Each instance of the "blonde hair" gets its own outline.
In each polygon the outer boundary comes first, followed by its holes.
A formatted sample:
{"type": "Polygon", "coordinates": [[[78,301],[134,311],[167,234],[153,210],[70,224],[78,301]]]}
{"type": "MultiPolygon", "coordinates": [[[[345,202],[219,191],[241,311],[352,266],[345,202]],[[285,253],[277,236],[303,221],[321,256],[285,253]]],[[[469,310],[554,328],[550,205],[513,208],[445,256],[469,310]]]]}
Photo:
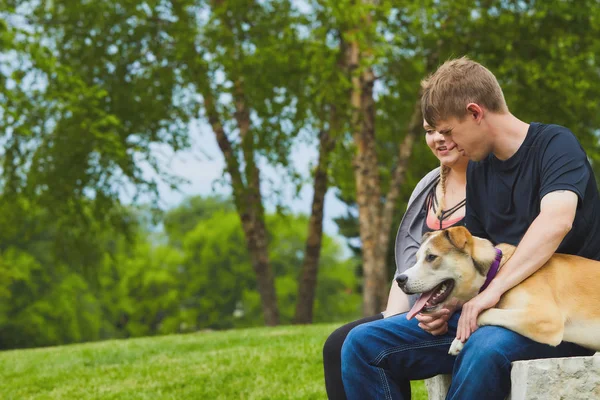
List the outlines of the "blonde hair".
{"type": "Polygon", "coordinates": [[[450,167],[441,164],[440,169],[440,186],[442,195],[438,202],[438,208],[436,212],[436,216],[439,220],[442,214],[443,210],[445,206],[446,184],[447,176],[450,171],[450,167]]]}
{"type": "Polygon", "coordinates": [[[480,64],[465,57],[447,61],[437,69],[437,71],[421,82],[422,90],[421,107],[424,119],[431,126],[435,128],[438,121],[453,117],[463,121],[467,114],[466,105],[472,102],[484,107],[491,112],[502,113],[507,112],[508,108],[501,88],[495,76],[486,68],[480,64]]]}

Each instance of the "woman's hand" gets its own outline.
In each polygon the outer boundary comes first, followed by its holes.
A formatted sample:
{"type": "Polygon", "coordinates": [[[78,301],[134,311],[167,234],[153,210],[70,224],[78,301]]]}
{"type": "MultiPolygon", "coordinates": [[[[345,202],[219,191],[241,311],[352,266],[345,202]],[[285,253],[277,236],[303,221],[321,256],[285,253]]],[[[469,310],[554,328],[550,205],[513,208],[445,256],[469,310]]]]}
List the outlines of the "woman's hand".
{"type": "Polygon", "coordinates": [[[456,300],[450,300],[444,307],[432,312],[424,313],[418,313],[415,317],[419,322],[418,326],[422,329],[433,335],[442,335],[448,332],[448,321],[461,304],[456,300]]]}

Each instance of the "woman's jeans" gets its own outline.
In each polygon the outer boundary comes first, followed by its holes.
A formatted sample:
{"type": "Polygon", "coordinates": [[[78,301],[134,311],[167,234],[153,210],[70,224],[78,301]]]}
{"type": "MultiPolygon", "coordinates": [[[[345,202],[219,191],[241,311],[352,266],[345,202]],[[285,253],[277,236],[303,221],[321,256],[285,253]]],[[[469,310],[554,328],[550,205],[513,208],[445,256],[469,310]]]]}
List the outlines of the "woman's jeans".
{"type": "Polygon", "coordinates": [[[556,347],[537,343],[514,332],[497,326],[483,326],[473,333],[458,356],[452,356],[447,353],[455,336],[460,313],[455,313],[448,322],[448,332],[440,336],[434,336],[419,328],[417,319],[407,320],[404,314],[360,325],[351,330],[342,347],[342,379],[348,399],[410,399],[410,380],[420,380],[440,374],[453,374],[452,383],[446,399],[465,400],[504,400],[510,392],[510,374],[511,362],[519,360],[590,355],[594,352],[566,341],[556,347]]]}

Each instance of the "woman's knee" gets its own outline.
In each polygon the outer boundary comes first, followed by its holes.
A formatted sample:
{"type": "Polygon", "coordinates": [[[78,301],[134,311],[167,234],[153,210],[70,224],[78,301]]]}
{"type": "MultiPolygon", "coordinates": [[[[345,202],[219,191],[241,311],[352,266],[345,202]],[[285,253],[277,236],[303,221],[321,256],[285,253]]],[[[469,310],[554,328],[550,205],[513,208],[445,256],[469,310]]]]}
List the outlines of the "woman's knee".
{"type": "Polygon", "coordinates": [[[366,318],[362,320],[358,320],[344,325],[332,332],[326,340],[323,347],[323,353],[324,359],[339,359],[341,355],[342,346],[350,332],[357,327],[369,322],[366,318]]]}
{"type": "Polygon", "coordinates": [[[332,358],[341,358],[341,349],[348,332],[344,331],[343,327],[341,327],[332,332],[326,340],[323,347],[323,355],[325,361],[332,358]]]}

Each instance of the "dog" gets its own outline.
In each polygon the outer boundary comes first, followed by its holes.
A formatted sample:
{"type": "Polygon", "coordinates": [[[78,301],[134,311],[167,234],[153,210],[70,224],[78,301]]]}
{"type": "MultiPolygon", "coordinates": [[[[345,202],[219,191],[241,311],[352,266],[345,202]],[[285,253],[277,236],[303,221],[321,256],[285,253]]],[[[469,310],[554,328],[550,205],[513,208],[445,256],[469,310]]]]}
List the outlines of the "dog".
{"type": "MultiPolygon", "coordinates": [[[[563,341],[572,342],[593,350],[600,351],[600,262],[573,255],[554,254],[541,268],[518,285],[503,294],[497,306],[482,312],[477,319],[478,326],[492,325],[504,327],[540,343],[556,346],[563,341]]],[[[416,264],[395,279],[405,294],[422,294],[407,315],[408,320],[418,313],[432,312],[451,302],[463,304],[477,295],[484,284],[495,261],[500,268],[509,260],[516,248],[507,244],[501,244],[495,247],[490,241],[474,236],[464,227],[454,227],[444,230],[426,233],[422,239],[421,245],[416,255],[416,264]]],[[[457,355],[465,345],[456,338],[450,347],[449,354],[457,355]]]]}

